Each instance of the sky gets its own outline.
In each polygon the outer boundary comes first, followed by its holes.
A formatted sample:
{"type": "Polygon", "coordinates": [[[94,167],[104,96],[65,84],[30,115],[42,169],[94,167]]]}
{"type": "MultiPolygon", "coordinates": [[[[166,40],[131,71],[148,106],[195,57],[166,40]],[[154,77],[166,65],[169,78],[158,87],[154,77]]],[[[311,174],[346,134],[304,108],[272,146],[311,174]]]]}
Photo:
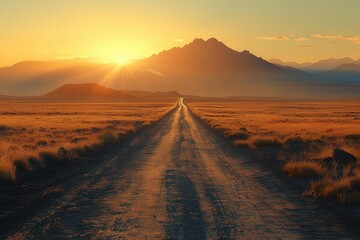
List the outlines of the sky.
{"type": "Polygon", "coordinates": [[[205,39],[214,37],[237,51],[248,50],[254,54],[265,59],[276,58],[286,61],[306,62],[329,58],[351,57],[355,59],[360,59],[360,19],[359,15],[360,1],[356,0],[227,0],[125,0],[68,0],[56,1],[34,0],[0,0],[0,66],[8,66],[20,61],[64,59],[78,57],[94,57],[105,60],[124,62],[129,59],[148,57],[163,50],[178,46],[182,46],[198,37],[205,39]]]}

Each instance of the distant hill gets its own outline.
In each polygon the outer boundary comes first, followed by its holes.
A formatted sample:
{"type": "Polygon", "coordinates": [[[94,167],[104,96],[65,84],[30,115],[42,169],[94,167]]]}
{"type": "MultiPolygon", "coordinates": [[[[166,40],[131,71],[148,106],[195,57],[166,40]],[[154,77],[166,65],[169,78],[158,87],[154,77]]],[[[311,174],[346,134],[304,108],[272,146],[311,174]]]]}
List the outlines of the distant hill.
{"type": "Polygon", "coordinates": [[[78,99],[83,98],[88,99],[90,98],[95,99],[112,99],[128,101],[137,99],[133,96],[121,91],[108,88],[95,83],[87,83],[85,84],[67,84],[60,87],[54,90],[43,96],[43,97],[50,98],[73,99],[78,99]]]}
{"type": "Polygon", "coordinates": [[[356,83],[360,84],[360,65],[352,63],[348,64],[344,64],[337,67],[326,72],[322,73],[326,78],[331,79],[332,79],[339,82],[340,81],[345,82],[356,83]]]}
{"type": "Polygon", "coordinates": [[[324,60],[321,60],[312,64],[310,68],[310,69],[319,70],[329,70],[340,66],[345,64],[354,63],[354,60],[351,58],[345,57],[347,58],[338,58],[340,59],[332,58],[324,60]]]}
{"type": "Polygon", "coordinates": [[[301,69],[305,69],[310,67],[313,63],[309,62],[300,63],[294,62],[285,62],[279,59],[277,59],[273,58],[268,60],[269,62],[274,64],[283,66],[288,67],[296,68],[301,69]]]}
{"type": "Polygon", "coordinates": [[[350,64],[344,64],[337,67],[331,70],[331,71],[340,72],[347,72],[360,73],[360,65],[358,64],[352,63],[348,63],[350,64]]]}

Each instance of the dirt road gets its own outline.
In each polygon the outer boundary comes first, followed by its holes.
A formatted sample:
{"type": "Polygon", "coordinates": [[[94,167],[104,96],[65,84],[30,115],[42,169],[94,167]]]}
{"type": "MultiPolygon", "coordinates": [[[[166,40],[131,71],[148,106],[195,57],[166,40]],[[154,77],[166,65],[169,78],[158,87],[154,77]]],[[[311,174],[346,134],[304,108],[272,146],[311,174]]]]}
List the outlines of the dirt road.
{"type": "Polygon", "coordinates": [[[62,185],[57,197],[51,198],[43,203],[37,212],[27,216],[19,225],[0,230],[0,235],[28,239],[61,239],[66,238],[87,239],[91,238],[100,239],[325,239],[346,238],[354,239],[360,236],[357,224],[327,205],[320,202],[302,198],[298,191],[293,190],[269,170],[235,150],[193,116],[181,99],[176,109],[154,125],[136,135],[128,144],[122,145],[103,156],[101,163],[84,174],[75,177],[62,185]]]}

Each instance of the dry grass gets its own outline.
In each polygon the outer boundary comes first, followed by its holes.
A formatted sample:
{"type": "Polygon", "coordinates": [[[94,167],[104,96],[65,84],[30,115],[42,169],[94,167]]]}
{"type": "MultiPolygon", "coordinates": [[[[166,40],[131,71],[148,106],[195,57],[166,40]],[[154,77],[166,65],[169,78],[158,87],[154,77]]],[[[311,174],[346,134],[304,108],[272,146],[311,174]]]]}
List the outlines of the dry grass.
{"type": "Polygon", "coordinates": [[[191,110],[211,127],[216,130],[223,133],[225,137],[230,137],[233,141],[235,146],[242,147],[265,148],[272,148],[276,147],[280,150],[277,158],[286,162],[284,169],[289,175],[307,178],[314,178],[307,195],[312,195],[318,197],[327,197],[334,198],[342,202],[360,203],[358,191],[353,186],[357,181],[353,174],[359,167],[359,163],[343,167],[335,164],[334,168],[321,167],[321,160],[332,156],[334,148],[340,148],[352,154],[359,160],[360,156],[360,101],[353,101],[318,101],[314,102],[308,101],[295,101],[291,102],[275,101],[214,102],[199,103],[195,102],[188,104],[191,110]]]}
{"type": "Polygon", "coordinates": [[[62,161],[74,161],[88,152],[100,150],[105,146],[113,143],[126,134],[136,131],[142,127],[150,125],[175,107],[174,103],[93,103],[14,103],[0,102],[0,180],[15,180],[17,171],[30,171],[34,168],[39,167],[45,167],[53,162],[62,161]]]}
{"type": "Polygon", "coordinates": [[[223,129],[227,131],[238,131],[244,128],[248,133],[256,134],[260,136],[276,136],[280,142],[290,138],[298,137],[306,139],[315,139],[321,137],[326,137],[347,136],[357,138],[360,128],[359,124],[360,118],[359,110],[360,106],[360,101],[334,102],[275,102],[255,101],[257,102],[243,101],[245,102],[201,103],[190,103],[189,105],[193,112],[202,118],[216,129],[223,129]]]}
{"type": "Polygon", "coordinates": [[[298,162],[292,161],[291,162],[287,162],[284,166],[284,171],[290,176],[296,176],[304,178],[308,178],[321,177],[323,176],[325,172],[324,170],[319,163],[315,162],[297,161],[298,162]]]}
{"type": "Polygon", "coordinates": [[[242,142],[252,146],[279,145],[279,143],[284,145],[292,143],[288,140],[296,139],[300,139],[306,147],[302,152],[306,155],[297,160],[317,158],[322,158],[330,156],[335,146],[353,154],[360,160],[360,101],[341,101],[337,102],[327,101],[320,102],[300,101],[289,102],[275,101],[244,101],[242,102],[193,102],[188,104],[192,111],[215,130],[223,132],[224,136],[233,138],[235,140],[247,140],[242,142]]]}
{"type": "Polygon", "coordinates": [[[335,180],[331,178],[325,178],[319,181],[312,183],[309,191],[305,192],[305,195],[319,197],[329,198],[338,200],[340,202],[350,204],[359,204],[360,200],[360,170],[353,176],[346,176],[340,179],[335,180]]]}

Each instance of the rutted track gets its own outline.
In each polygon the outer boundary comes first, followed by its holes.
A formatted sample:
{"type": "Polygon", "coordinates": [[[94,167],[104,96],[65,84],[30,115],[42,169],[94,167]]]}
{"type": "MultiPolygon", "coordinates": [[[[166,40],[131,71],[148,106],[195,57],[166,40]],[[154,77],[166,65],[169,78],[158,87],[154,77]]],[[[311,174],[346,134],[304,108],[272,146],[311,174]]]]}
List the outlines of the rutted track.
{"type": "Polygon", "coordinates": [[[177,109],[148,129],[134,137],[128,145],[108,153],[101,164],[84,175],[77,177],[66,183],[58,197],[51,199],[32,218],[25,218],[21,224],[13,229],[0,230],[0,237],[7,236],[28,239],[55,238],[141,239],[303,239],[356,238],[360,236],[360,232],[355,223],[340,217],[329,207],[318,202],[304,199],[295,192],[283,185],[278,178],[246,157],[235,151],[211,130],[195,119],[180,99],[177,109]]]}

